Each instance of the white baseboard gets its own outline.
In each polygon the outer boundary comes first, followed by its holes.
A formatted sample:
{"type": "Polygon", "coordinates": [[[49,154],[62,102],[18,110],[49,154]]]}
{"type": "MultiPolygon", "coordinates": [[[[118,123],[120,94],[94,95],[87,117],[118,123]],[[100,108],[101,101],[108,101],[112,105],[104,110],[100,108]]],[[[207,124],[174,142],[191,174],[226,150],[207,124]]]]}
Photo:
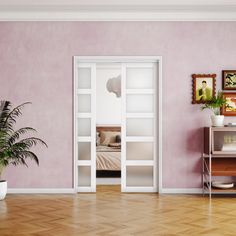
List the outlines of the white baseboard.
{"type": "MultiPolygon", "coordinates": [[[[72,188],[9,188],[8,190],[8,194],[74,194],[77,192],[72,188]]],[[[162,194],[202,194],[202,188],[162,188],[161,193],[162,194]]],[[[108,185],[121,184],[120,179],[121,178],[100,178],[99,182],[97,178],[97,185],[108,185]]]]}
{"type": "Polygon", "coordinates": [[[99,185],[116,185],[121,184],[121,178],[97,178],[96,180],[96,184],[99,185]]]}
{"type": "Polygon", "coordinates": [[[8,189],[7,193],[10,194],[74,194],[76,193],[75,189],[71,188],[8,188],[8,189]]]}
{"type": "Polygon", "coordinates": [[[203,192],[202,193],[202,188],[162,188],[162,189],[161,193],[164,194],[202,194],[203,192]]]}

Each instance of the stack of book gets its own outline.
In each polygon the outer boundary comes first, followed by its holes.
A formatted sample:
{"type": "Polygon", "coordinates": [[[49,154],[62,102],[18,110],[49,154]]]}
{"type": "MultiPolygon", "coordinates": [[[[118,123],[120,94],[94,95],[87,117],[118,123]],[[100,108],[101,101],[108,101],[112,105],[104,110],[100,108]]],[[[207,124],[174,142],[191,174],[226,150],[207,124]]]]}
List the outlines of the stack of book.
{"type": "Polygon", "coordinates": [[[236,143],[234,142],[230,143],[224,143],[222,149],[222,151],[227,152],[232,152],[236,151],[236,143]]]}

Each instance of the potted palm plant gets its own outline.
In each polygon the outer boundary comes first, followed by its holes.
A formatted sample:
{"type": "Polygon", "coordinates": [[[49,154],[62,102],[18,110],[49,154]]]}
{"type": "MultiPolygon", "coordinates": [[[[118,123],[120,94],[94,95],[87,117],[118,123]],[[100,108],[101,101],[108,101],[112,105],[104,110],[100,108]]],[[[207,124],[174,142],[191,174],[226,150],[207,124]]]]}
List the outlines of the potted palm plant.
{"type": "Polygon", "coordinates": [[[217,95],[218,96],[213,96],[211,100],[207,101],[201,108],[201,110],[208,109],[210,109],[213,113],[213,115],[211,115],[212,126],[221,127],[219,126],[224,126],[224,115],[220,115],[220,112],[223,106],[231,107],[227,104],[227,103],[226,99],[223,96],[222,92],[218,92],[217,95]]]}
{"type": "Polygon", "coordinates": [[[23,165],[27,166],[26,160],[30,159],[34,161],[39,165],[39,161],[37,155],[33,152],[31,150],[32,147],[38,145],[36,144],[41,144],[47,147],[47,144],[43,140],[36,137],[28,137],[20,138],[29,132],[36,132],[36,130],[30,127],[25,127],[15,130],[14,125],[16,123],[16,119],[22,114],[22,108],[27,104],[29,104],[29,102],[24,103],[12,109],[12,103],[8,101],[1,101],[0,104],[0,200],[4,199],[6,195],[7,191],[7,180],[1,180],[1,176],[5,168],[9,165],[17,166],[18,165],[23,165]]]}

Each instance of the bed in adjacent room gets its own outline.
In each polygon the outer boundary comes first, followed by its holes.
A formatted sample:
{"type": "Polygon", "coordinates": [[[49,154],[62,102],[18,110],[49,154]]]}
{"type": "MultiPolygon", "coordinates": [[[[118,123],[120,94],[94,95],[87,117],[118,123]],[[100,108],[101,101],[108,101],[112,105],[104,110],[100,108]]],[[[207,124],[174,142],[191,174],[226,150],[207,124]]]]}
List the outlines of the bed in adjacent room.
{"type": "Polygon", "coordinates": [[[108,178],[121,177],[121,135],[120,131],[121,131],[120,127],[114,126],[98,126],[97,129],[97,137],[96,158],[96,174],[98,178],[104,178],[104,177],[108,178]]]}

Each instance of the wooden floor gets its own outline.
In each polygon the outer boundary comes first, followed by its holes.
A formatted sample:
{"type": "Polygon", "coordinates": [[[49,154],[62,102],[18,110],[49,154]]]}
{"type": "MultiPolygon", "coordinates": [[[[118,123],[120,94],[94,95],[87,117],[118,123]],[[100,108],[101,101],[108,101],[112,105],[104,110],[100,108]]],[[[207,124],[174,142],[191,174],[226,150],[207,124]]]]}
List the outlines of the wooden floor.
{"type": "Polygon", "coordinates": [[[178,235],[184,236],[203,235],[211,236],[236,235],[236,198],[230,197],[218,197],[211,200],[200,195],[171,195],[145,194],[128,194],[120,193],[116,186],[99,186],[97,194],[57,195],[8,195],[5,201],[0,201],[0,236],[13,236],[18,235],[37,236],[41,235],[50,236],[71,236],[102,235],[100,236],[119,235],[125,236],[134,235],[161,235],[165,236],[178,235]]]}

